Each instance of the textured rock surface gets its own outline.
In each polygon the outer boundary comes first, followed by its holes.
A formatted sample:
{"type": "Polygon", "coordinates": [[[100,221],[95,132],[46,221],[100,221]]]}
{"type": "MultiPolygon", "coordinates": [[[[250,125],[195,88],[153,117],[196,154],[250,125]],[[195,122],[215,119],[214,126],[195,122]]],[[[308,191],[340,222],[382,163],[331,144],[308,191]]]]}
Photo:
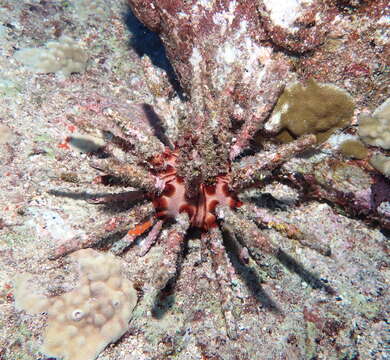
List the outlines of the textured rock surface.
{"type": "MultiPolygon", "coordinates": [[[[313,154],[291,161],[266,189],[278,202],[260,191],[247,195],[264,208],[265,214],[255,215],[269,220],[266,232],[291,259],[284,255],[278,260],[259,251],[256,255],[262,266],[251,264],[244,267],[234,258],[226,270],[231,275],[232,309],[238,319],[237,340],[228,339],[215,280],[218,276],[209,257],[202,256],[202,242],[189,239],[186,256],[175,287],[157,291],[162,265],[167,261],[163,244],[156,244],[144,258],[137,257],[138,244],[123,255],[126,277],[133,279],[143,295],[134,312],[129,331],[115,345],[106,348],[99,358],[109,360],[170,359],[387,359],[386,346],[389,293],[388,233],[365,218],[359,209],[376,207],[376,213],[389,216],[389,182],[365,162],[352,160],[341,177],[331,179],[328,193],[313,193],[303,199],[298,191],[302,174],[313,174],[313,164],[337,156],[333,151],[336,135],[313,154]],[[331,256],[324,256],[300,243],[300,233],[292,232],[297,225],[307,240],[331,249],[331,256]],[[338,198],[333,190],[354,192],[353,197],[338,198]],[[294,174],[295,187],[285,179],[294,174]],[[293,240],[287,238],[275,228],[282,228],[293,240]],[[318,287],[318,278],[329,287],[318,287]],[[357,174],[365,174],[359,181],[357,174]]],[[[73,289],[76,275],[64,260],[50,261],[46,256],[59,244],[76,236],[85,237],[96,228],[108,233],[121,220],[115,209],[98,208],[82,201],[107,190],[93,180],[98,173],[88,166],[89,155],[68,150],[64,139],[73,134],[75,123],[86,125],[113,117],[106,110],[107,104],[152,103],[172,139],[177,133],[178,121],[194,111],[176,95],[170,81],[172,74],[156,66],[165,63],[155,58],[156,48],[139,51],[139,43],[155,44],[129,13],[124,1],[26,2],[6,0],[0,4],[0,37],[2,44],[0,51],[0,121],[11,135],[0,147],[0,358],[34,360],[41,357],[42,334],[47,322],[45,315],[31,316],[15,311],[11,279],[19,272],[32,272],[40,288],[48,289],[48,295],[56,296],[73,289]],[[61,79],[49,74],[34,75],[14,60],[15,49],[41,46],[65,34],[79,41],[87,50],[90,63],[84,74],[61,79]],[[143,30],[142,38],[130,34],[129,30],[143,30]]],[[[204,100],[212,111],[220,93],[227,90],[236,105],[231,115],[238,124],[256,114],[247,133],[257,132],[259,114],[269,114],[285,81],[290,77],[301,81],[311,78],[323,83],[332,83],[347,90],[356,102],[356,115],[365,110],[371,112],[387,98],[388,76],[386,69],[388,54],[388,36],[384,11],[387,1],[328,1],[326,7],[304,7],[304,1],[296,1],[298,13],[291,17],[297,24],[276,22],[270,2],[228,2],[236,5],[230,11],[227,2],[198,1],[195,7],[192,1],[144,1],[132,1],[137,13],[148,26],[160,33],[185,91],[194,99],[203,97],[192,75],[200,65],[209,69],[208,84],[214,96],[204,100]],[[198,45],[200,57],[192,57],[194,44],[198,45]],[[238,79],[231,78],[238,66],[238,79]],[[176,13],[184,3],[188,8],[176,13]]],[[[317,179],[324,183],[328,179],[317,164],[317,179]]],[[[133,226],[140,220],[140,215],[130,209],[133,226]]],[[[247,146],[244,133],[237,149],[247,146]]],[[[353,126],[346,131],[357,134],[353,126]]]]}

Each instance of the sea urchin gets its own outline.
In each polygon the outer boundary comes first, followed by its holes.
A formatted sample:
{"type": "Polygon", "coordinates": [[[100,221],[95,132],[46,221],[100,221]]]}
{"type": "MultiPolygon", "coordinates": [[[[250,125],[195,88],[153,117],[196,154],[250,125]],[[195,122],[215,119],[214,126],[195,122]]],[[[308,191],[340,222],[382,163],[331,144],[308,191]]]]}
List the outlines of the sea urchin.
{"type": "MultiPolygon", "coordinates": [[[[102,230],[83,239],[70,239],[55,250],[50,258],[57,258],[81,248],[91,247],[99,243],[102,238],[127,228],[126,235],[112,246],[112,251],[117,254],[122,253],[139,237],[146,233],[139,252],[139,256],[144,256],[159,238],[163,228],[169,228],[165,250],[166,274],[158,287],[163,288],[169,280],[176,276],[176,266],[180,261],[186,236],[191,229],[196,228],[200,230],[202,245],[209,249],[212,256],[214,269],[220,282],[228,282],[222,269],[228,260],[223,255],[223,238],[221,230],[231,232],[235,240],[235,249],[240,260],[246,264],[254,248],[276,256],[278,249],[258,227],[249,214],[261,213],[254,204],[246,204],[246,211],[238,210],[243,204],[238,198],[240,192],[250,187],[258,187],[279,165],[314,145],[316,141],[315,135],[305,135],[290,143],[276,146],[249,156],[242,155],[249,142],[247,123],[243,124],[240,130],[234,130],[232,124],[224,112],[228,105],[222,102],[218,104],[204,100],[201,113],[192,109],[186,122],[181,124],[180,133],[174,146],[150,124],[151,107],[147,105],[132,105],[126,109],[132,114],[130,121],[111,111],[104,121],[94,119],[92,126],[100,128],[106,143],[103,157],[92,162],[93,167],[106,174],[98,178],[102,184],[112,184],[113,179],[123,186],[131,188],[126,192],[91,198],[89,202],[97,204],[108,204],[118,202],[132,203],[147,200],[152,202],[154,211],[145,214],[139,204],[141,223],[135,227],[129,228],[134,219],[125,216],[115,219],[102,230]]],[[[275,227],[293,237],[299,233],[295,226],[285,223],[280,223],[275,227]]],[[[233,321],[229,321],[228,306],[223,306],[229,329],[234,328],[233,321]]],[[[226,297],[221,289],[221,302],[226,304],[226,297]]],[[[305,240],[300,236],[294,237],[299,240],[305,240]]],[[[228,331],[233,336],[233,330],[228,331]]]]}

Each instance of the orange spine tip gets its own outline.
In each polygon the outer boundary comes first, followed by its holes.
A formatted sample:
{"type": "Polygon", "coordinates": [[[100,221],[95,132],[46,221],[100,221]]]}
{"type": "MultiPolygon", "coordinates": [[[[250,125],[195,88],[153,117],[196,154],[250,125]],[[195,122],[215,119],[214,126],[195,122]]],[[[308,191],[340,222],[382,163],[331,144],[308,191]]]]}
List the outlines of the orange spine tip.
{"type": "Polygon", "coordinates": [[[152,221],[149,220],[145,222],[137,225],[136,226],[136,227],[128,231],[128,234],[134,236],[139,236],[141,235],[153,225],[152,221]]]}
{"type": "Polygon", "coordinates": [[[69,150],[70,148],[68,144],[69,143],[64,142],[66,143],[62,143],[58,144],[58,148],[69,150]]]}

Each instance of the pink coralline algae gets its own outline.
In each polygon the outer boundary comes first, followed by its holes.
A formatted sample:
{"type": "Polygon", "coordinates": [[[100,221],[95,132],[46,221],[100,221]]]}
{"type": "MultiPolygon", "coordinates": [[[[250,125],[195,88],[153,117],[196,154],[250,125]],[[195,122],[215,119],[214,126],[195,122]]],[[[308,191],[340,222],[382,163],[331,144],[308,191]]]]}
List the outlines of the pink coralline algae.
{"type": "MultiPolygon", "coordinates": [[[[286,144],[276,144],[271,138],[274,134],[265,130],[264,126],[286,83],[297,78],[290,52],[298,54],[314,50],[324,42],[338,10],[330,1],[306,7],[300,4],[296,10],[297,14],[286,26],[277,23],[271,1],[239,1],[129,0],[130,5],[135,15],[148,27],[160,35],[182,88],[189,100],[184,103],[186,117],[178,121],[176,134],[169,140],[162,129],[156,130],[150,121],[152,108],[144,104],[125,107],[114,103],[106,105],[114,109],[107,116],[92,119],[90,126],[101,130],[107,146],[102,150],[107,157],[93,161],[92,166],[104,174],[99,181],[105,184],[119,183],[129,188],[128,192],[92,198],[90,203],[107,204],[118,202],[135,203],[138,226],[128,231],[134,219],[124,215],[117,218],[104,229],[83,239],[75,238],[63,244],[53,252],[52,258],[57,258],[73,251],[98,244],[102,237],[125,231],[126,235],[112,246],[112,251],[118,255],[133,245],[138,237],[145,236],[138,254],[143,257],[166,230],[168,234],[164,245],[165,260],[164,277],[158,286],[162,289],[172,277],[178,276],[176,266],[181,260],[186,237],[190,232],[199,234],[202,244],[211,255],[216,278],[220,283],[231,284],[230,273],[224,270],[230,261],[224,255],[223,234],[229,233],[238,257],[245,265],[258,250],[277,257],[294,272],[292,261],[260,227],[270,227],[323,255],[330,255],[330,248],[305,239],[305,235],[296,224],[291,224],[248,202],[241,201],[240,196],[246,189],[260,188],[271,179],[280,179],[298,188],[303,196],[327,200],[343,206],[355,216],[363,214],[370,220],[379,221],[377,211],[371,208],[370,197],[371,176],[356,164],[344,165],[337,161],[326,160],[316,165],[298,166],[286,174],[288,163],[296,160],[297,156],[318,146],[315,135],[303,135],[286,144]],[[364,179],[356,180],[358,174],[364,174],[364,179]]],[[[236,336],[235,321],[229,303],[229,288],[220,285],[220,296],[228,333],[232,338],[236,336]]],[[[331,288],[317,279],[310,278],[309,284],[332,293],[331,288]]],[[[380,220],[386,227],[389,222],[380,220]]]]}

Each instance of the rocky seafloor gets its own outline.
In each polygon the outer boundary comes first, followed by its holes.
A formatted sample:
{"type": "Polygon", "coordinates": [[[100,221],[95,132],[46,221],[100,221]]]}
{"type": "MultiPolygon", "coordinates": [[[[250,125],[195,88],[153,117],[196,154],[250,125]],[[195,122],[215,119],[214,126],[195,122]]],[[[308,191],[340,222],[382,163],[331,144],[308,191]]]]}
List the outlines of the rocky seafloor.
{"type": "MultiPolygon", "coordinates": [[[[170,127],[167,134],[176,137],[175,119],[183,116],[185,99],[177,94],[178,83],[166,58],[161,55],[161,41],[137,21],[125,1],[102,0],[46,1],[18,1],[2,0],[0,6],[0,360],[45,359],[40,349],[47,320],[47,314],[32,315],[15,308],[13,279],[20,273],[29,272],[43,293],[53,296],[72,291],[78,274],[69,259],[48,260],[48,254],[66,239],[89,234],[116,216],[115,209],[106,209],[84,202],[90,194],[106,192],[105,188],[93,182],[98,173],[89,166],[90,152],[70,147],[65,139],[80,132],[75,123],[87,123],[89,117],[101,116],[103,104],[150,103],[170,127]],[[54,51],[71,52],[75,62],[51,68],[50,57],[59,54],[28,53],[23,57],[17,55],[23,49],[44,49],[51,40],[54,51]]],[[[319,170],[311,167],[319,159],[331,159],[335,141],[352,130],[348,129],[331,139],[321,152],[285,163],[284,171],[310,173],[316,172],[320,185],[336,183],[326,195],[317,190],[316,195],[299,202],[299,186],[289,186],[286,182],[272,181],[257,195],[265,205],[268,196],[278,200],[277,214],[330,248],[331,256],[325,256],[283,236],[270,227],[264,230],[294,262],[283,261],[267,256],[260,259],[262,266],[243,267],[233,256],[234,269],[232,273],[233,309],[237,319],[237,339],[230,339],[227,334],[211,261],[201,257],[201,244],[197,238],[190,239],[176,285],[172,291],[157,295],[154,286],[154,278],[163,258],[162,248],[159,243],[144,257],[136,257],[134,247],[121,256],[126,277],[136,285],[139,298],[126,334],[99,355],[99,360],[167,359],[390,359],[388,223],[383,220],[388,214],[388,195],[382,193],[382,212],[365,213],[357,202],[359,197],[337,197],[347,192],[365,192],[373,179],[381,178],[380,184],[389,184],[387,179],[363,162],[345,162],[350,174],[338,173],[326,160],[319,170]],[[313,278],[320,280],[321,286],[313,284],[313,278]]],[[[319,41],[300,42],[299,37],[284,44],[282,27],[271,26],[275,18],[264,27],[271,45],[266,45],[288,58],[300,80],[314,78],[319,82],[336,84],[350,93],[356,105],[352,126],[357,126],[360,112],[371,112],[388,98],[389,35],[386,31],[389,15],[384,1],[329,1],[329,8],[315,16],[328,16],[326,34],[318,33],[319,41]]],[[[173,64],[180,76],[185,60],[177,56],[173,64]]],[[[189,79],[178,81],[186,88],[189,79]]],[[[306,19],[306,30],[314,26],[306,19]]],[[[168,47],[170,57],[175,52],[168,47]]]]}

